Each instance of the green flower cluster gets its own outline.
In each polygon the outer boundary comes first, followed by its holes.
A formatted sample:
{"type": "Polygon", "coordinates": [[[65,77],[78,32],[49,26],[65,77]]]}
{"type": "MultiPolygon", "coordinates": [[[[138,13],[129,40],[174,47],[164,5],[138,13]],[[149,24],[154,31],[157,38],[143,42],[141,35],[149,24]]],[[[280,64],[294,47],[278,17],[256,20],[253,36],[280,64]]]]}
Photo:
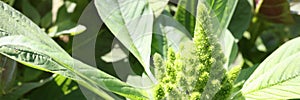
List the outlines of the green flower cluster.
{"type": "Polygon", "coordinates": [[[180,89],[180,85],[179,82],[181,81],[182,75],[182,61],[180,60],[180,56],[179,54],[175,54],[175,53],[172,48],[168,49],[167,58],[167,59],[165,62],[159,54],[155,54],[154,57],[154,65],[156,68],[155,70],[156,74],[155,74],[157,79],[160,81],[154,89],[154,96],[156,100],[167,99],[185,98],[182,96],[184,96],[182,92],[184,92],[183,89],[180,89]]]}
{"type": "Polygon", "coordinates": [[[190,100],[211,99],[217,100],[220,99],[225,99],[229,97],[235,80],[239,73],[240,69],[239,67],[234,68],[227,73],[223,67],[226,60],[222,52],[221,47],[217,40],[217,37],[213,34],[211,20],[209,16],[208,10],[204,4],[200,3],[198,5],[198,14],[192,47],[187,48],[186,46],[182,48],[179,52],[175,53],[172,48],[169,48],[167,54],[167,58],[163,59],[159,54],[155,54],[154,57],[155,75],[159,82],[153,90],[155,100],[168,99],[168,100],[177,99],[186,99],[190,100]]]}

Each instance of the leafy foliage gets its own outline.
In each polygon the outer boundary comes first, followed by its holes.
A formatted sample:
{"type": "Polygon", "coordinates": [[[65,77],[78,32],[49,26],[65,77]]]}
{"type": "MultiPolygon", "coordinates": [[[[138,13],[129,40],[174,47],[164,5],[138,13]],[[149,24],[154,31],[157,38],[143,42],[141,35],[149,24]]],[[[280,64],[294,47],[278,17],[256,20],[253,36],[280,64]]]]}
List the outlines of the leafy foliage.
{"type": "MultiPolygon", "coordinates": [[[[41,70],[54,73],[59,74],[77,81],[80,84],[86,87],[91,89],[93,87],[92,83],[97,83],[101,87],[108,90],[114,91],[121,95],[126,95],[130,98],[137,98],[141,95],[141,98],[145,98],[144,93],[140,90],[136,89],[103,72],[81,62],[72,58],[61,48],[41,30],[27,18],[7,5],[1,2],[1,16],[4,16],[0,21],[2,23],[6,22],[7,24],[1,24],[0,53],[28,66],[41,70]],[[129,95],[124,92],[137,92],[133,95],[129,95]],[[125,93],[117,92],[119,90],[125,93]],[[18,29],[17,32],[13,30],[18,29]],[[13,24],[15,26],[9,26],[13,24]],[[123,89],[119,89],[123,87],[123,89]],[[140,94],[139,96],[136,94],[140,94]]],[[[111,98],[111,97],[99,89],[92,90],[104,98],[111,98]]]]}
{"type": "Polygon", "coordinates": [[[290,99],[299,97],[298,86],[299,76],[299,69],[297,69],[299,64],[295,58],[299,57],[299,48],[300,47],[294,46],[299,44],[299,38],[296,38],[286,43],[282,46],[279,48],[266,59],[262,62],[249,78],[245,83],[241,91],[246,98],[255,98],[266,99],[270,98],[283,99],[290,99]]]}
{"type": "Polygon", "coordinates": [[[299,28],[300,18],[297,9],[299,2],[295,0],[281,0],[275,1],[265,0],[132,0],[41,0],[1,0],[0,7],[0,99],[10,100],[25,99],[118,99],[180,99],[201,100],[211,99],[215,100],[232,99],[291,99],[300,98],[299,87],[299,71],[297,58],[299,58],[299,28]],[[92,59],[81,58],[81,55],[86,55],[92,59]],[[92,45],[96,48],[86,48],[92,45]],[[48,94],[43,94],[46,90],[48,94]]]}
{"type": "Polygon", "coordinates": [[[104,22],[112,32],[127,48],[139,61],[143,66],[146,72],[154,82],[154,79],[150,71],[150,62],[151,45],[153,20],[153,15],[148,3],[146,0],[137,1],[133,0],[115,0],[111,1],[101,0],[96,0],[95,2],[97,10],[99,14],[104,22]]]}

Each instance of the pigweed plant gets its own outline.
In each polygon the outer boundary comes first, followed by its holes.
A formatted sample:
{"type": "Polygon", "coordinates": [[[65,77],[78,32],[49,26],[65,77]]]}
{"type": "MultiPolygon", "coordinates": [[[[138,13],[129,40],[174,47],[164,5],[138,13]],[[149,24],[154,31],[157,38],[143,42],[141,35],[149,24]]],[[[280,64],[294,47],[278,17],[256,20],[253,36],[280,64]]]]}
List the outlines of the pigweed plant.
{"type": "MultiPolygon", "coordinates": [[[[201,3],[199,3],[197,12],[198,18],[196,22],[194,36],[192,46],[188,48],[189,51],[175,53],[172,48],[168,48],[167,57],[165,61],[159,54],[154,54],[154,64],[157,70],[156,77],[159,81],[158,85],[154,88],[155,96],[155,100],[168,99],[182,99],[199,100],[205,89],[212,93],[215,87],[221,88],[220,89],[214,98],[217,99],[224,99],[229,97],[231,89],[239,71],[239,69],[234,69],[234,72],[232,71],[226,74],[225,78],[220,78],[225,71],[222,67],[225,62],[225,58],[216,37],[212,32],[211,18],[205,5],[201,3]],[[205,87],[210,84],[214,87],[205,87]],[[188,56],[181,56],[183,55],[190,55],[188,56]]],[[[204,99],[212,99],[208,93],[204,99]]]]}
{"type": "MultiPolygon", "coordinates": [[[[65,97],[80,89],[87,99],[105,99],[109,100],[116,99],[149,100],[198,100],[257,99],[293,99],[300,98],[300,63],[298,59],[300,55],[300,38],[295,38],[286,42],[273,52],[266,53],[268,57],[263,58],[254,50],[265,50],[260,36],[264,27],[268,27],[276,22],[283,23],[292,23],[290,14],[280,14],[280,18],[287,18],[287,20],[278,19],[265,13],[263,7],[273,7],[268,0],[242,0],[178,0],[178,2],[166,0],[93,0],[88,4],[89,0],[61,0],[63,4],[62,9],[58,10],[57,17],[52,19],[53,9],[42,17],[39,15],[43,9],[36,10],[29,0],[22,1],[22,13],[14,9],[15,0],[3,0],[7,3],[0,1],[0,69],[0,87],[1,91],[0,99],[31,99],[43,85],[53,81],[60,86],[65,97]],[[44,75],[48,78],[30,84],[18,77],[27,73],[36,80],[41,78],[35,76],[44,75]],[[39,70],[38,73],[28,70],[21,74],[16,74],[18,69],[17,65],[30,67],[39,70]],[[249,7],[249,14],[255,6],[255,13],[251,22],[251,15],[242,17],[238,15],[248,15],[247,10],[243,8],[248,3],[253,5],[249,7]],[[238,25],[237,18],[245,18],[242,23],[248,25],[238,25]],[[68,87],[73,81],[77,83],[73,88],[68,87]],[[68,14],[74,15],[69,19],[68,14]],[[74,24],[74,20],[81,24],[74,24]],[[98,38],[104,39],[97,42],[98,38]],[[252,59],[250,55],[257,57],[252,59]],[[44,74],[40,71],[49,72],[44,74]],[[95,56],[89,59],[90,55],[95,56]],[[74,39],[70,42],[69,38],[74,39]]],[[[278,3],[284,12],[289,7],[287,0],[278,3]]]]}

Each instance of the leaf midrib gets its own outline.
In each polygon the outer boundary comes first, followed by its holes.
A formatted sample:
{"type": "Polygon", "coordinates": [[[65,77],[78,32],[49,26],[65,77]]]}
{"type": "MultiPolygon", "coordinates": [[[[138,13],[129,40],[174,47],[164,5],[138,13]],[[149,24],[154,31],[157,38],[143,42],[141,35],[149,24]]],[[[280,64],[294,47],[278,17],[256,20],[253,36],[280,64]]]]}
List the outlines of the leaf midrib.
{"type": "Polygon", "coordinates": [[[291,76],[284,80],[276,82],[272,84],[264,86],[260,88],[253,90],[250,91],[243,94],[248,94],[261,90],[275,86],[290,80],[296,78],[300,76],[300,71],[298,74],[291,76]]]}
{"type": "MultiPolygon", "coordinates": [[[[300,72],[296,73],[298,74],[292,75],[290,76],[285,79],[275,82],[272,84],[267,85],[253,90],[243,93],[244,94],[248,94],[261,90],[275,86],[279,84],[281,84],[287,81],[291,80],[300,76],[300,72]]],[[[299,53],[297,53],[293,56],[287,58],[294,58],[296,56],[300,55],[300,51],[299,53]]],[[[281,67],[279,66],[281,63],[274,64],[279,67],[276,68],[281,67]]],[[[272,73],[276,71],[276,69],[274,69],[273,68],[272,73]]],[[[269,73],[264,73],[262,76],[266,75],[267,74],[269,73]]],[[[250,81],[253,82],[253,81],[254,80],[250,81]]],[[[283,62],[286,60],[282,61],[283,62]]]]}

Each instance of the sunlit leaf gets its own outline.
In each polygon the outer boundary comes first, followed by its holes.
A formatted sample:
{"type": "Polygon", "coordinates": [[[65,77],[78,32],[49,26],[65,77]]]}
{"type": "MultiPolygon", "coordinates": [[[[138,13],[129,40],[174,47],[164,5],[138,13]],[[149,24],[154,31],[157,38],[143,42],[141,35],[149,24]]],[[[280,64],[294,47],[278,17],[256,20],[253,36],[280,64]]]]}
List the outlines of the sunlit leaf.
{"type": "Polygon", "coordinates": [[[155,79],[152,74],[149,67],[150,67],[150,59],[151,47],[152,33],[153,19],[153,15],[147,0],[108,0],[110,1],[104,0],[95,0],[95,5],[100,16],[106,25],[115,36],[119,40],[120,40],[123,45],[136,57],[143,66],[147,74],[151,79],[151,80],[155,81],[155,79]]]}
{"type": "Polygon", "coordinates": [[[153,54],[154,53],[157,52],[161,54],[165,59],[166,56],[167,48],[170,47],[174,49],[175,51],[179,51],[181,45],[184,45],[184,43],[189,42],[191,42],[192,38],[191,40],[192,36],[189,33],[185,28],[185,27],[171,17],[164,15],[160,15],[156,20],[154,24],[154,26],[153,33],[154,31],[152,47],[154,50],[153,54]]]}
{"type": "Polygon", "coordinates": [[[208,5],[210,6],[210,11],[212,11],[213,15],[219,20],[220,26],[219,24],[221,32],[224,32],[227,28],[231,19],[237,4],[238,0],[206,0],[208,5]]]}
{"type": "Polygon", "coordinates": [[[198,4],[198,0],[179,0],[178,7],[178,8],[175,14],[175,19],[179,22],[187,29],[189,33],[193,36],[193,34],[195,26],[195,20],[197,5],[198,4]]]}
{"type": "Polygon", "coordinates": [[[299,93],[300,85],[299,86],[300,78],[300,66],[299,68],[300,62],[299,63],[298,59],[300,56],[300,38],[296,38],[284,44],[263,61],[253,73],[245,83],[242,89],[242,93],[245,97],[247,99],[288,99],[299,98],[300,96],[300,91],[299,93]]]}
{"type": "Polygon", "coordinates": [[[167,5],[169,1],[170,0],[149,0],[150,7],[151,7],[153,11],[155,16],[159,16],[165,8],[167,5]]]}

